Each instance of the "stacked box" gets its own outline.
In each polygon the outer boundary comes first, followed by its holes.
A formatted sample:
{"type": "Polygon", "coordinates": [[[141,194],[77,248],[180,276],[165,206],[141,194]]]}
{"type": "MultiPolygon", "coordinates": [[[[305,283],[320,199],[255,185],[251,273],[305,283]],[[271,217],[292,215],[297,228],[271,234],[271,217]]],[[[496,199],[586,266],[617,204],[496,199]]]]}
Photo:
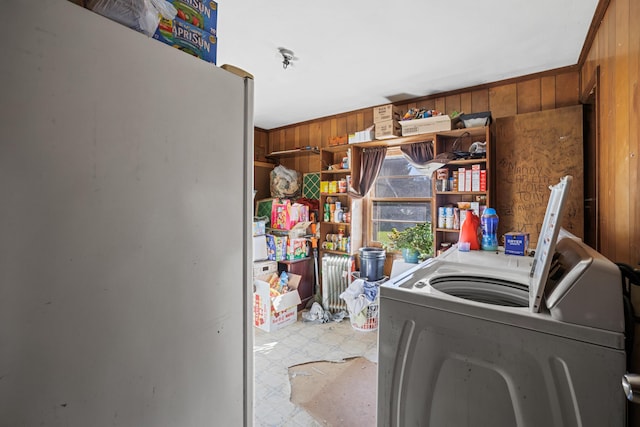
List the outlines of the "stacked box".
{"type": "Polygon", "coordinates": [[[203,30],[213,35],[217,35],[217,2],[210,0],[174,0],[171,2],[177,11],[176,19],[179,19],[203,30]]]}
{"type": "Polygon", "coordinates": [[[375,123],[375,138],[379,140],[382,139],[394,138],[401,135],[401,129],[399,123],[395,120],[389,120],[387,121],[375,123]]]}
{"type": "Polygon", "coordinates": [[[375,107],[373,109],[373,117],[374,123],[378,123],[385,122],[391,120],[399,121],[401,117],[400,109],[392,104],[386,104],[386,105],[375,107]]]}
{"type": "Polygon", "coordinates": [[[177,18],[172,20],[162,18],[157,29],[153,36],[153,38],[187,53],[211,63],[216,64],[217,46],[217,36],[207,31],[183,21],[177,18]]]}
{"type": "Polygon", "coordinates": [[[374,132],[375,139],[384,139],[393,138],[401,135],[401,130],[399,122],[400,116],[400,109],[392,104],[389,104],[373,108],[374,124],[375,129],[374,132]]]}

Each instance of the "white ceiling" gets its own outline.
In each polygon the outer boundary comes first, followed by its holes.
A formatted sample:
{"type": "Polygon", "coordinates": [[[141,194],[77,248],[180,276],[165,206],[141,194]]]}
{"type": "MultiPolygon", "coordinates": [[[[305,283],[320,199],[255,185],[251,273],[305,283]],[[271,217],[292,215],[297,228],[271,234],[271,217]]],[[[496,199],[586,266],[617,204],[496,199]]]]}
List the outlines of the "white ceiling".
{"type": "Polygon", "coordinates": [[[459,0],[455,2],[428,0],[336,0],[314,1],[292,0],[255,1],[218,0],[218,65],[232,64],[253,74],[255,78],[255,126],[268,129],[358,109],[496,81],[576,64],[599,0],[459,0]],[[278,47],[291,49],[297,58],[291,67],[284,69],[278,47]]]}

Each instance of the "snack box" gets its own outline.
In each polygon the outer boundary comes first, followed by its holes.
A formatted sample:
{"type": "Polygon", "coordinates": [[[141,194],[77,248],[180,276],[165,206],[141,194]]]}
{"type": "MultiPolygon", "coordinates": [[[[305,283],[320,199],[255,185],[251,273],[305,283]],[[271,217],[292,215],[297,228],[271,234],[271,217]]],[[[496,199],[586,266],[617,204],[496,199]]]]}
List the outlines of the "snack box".
{"type": "Polygon", "coordinates": [[[217,36],[207,31],[183,21],[177,18],[172,20],[162,18],[153,36],[153,38],[187,53],[211,63],[216,64],[217,48],[217,36]]]}
{"type": "Polygon", "coordinates": [[[188,23],[205,31],[213,35],[217,35],[217,9],[218,5],[215,1],[197,0],[173,0],[171,2],[177,11],[176,17],[182,21],[188,23]]]}

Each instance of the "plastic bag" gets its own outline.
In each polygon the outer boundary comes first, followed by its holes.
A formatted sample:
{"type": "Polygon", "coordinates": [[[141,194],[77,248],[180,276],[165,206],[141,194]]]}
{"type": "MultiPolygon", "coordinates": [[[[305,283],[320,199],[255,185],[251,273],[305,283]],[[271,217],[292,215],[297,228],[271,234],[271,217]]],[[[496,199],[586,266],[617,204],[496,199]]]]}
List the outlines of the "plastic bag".
{"type": "Polygon", "coordinates": [[[299,196],[301,193],[301,176],[297,171],[289,169],[281,165],[277,165],[270,173],[270,188],[271,196],[279,198],[293,198],[299,196]]]}
{"type": "Polygon", "coordinates": [[[458,243],[458,247],[462,250],[464,244],[468,243],[469,245],[468,249],[473,250],[479,250],[480,248],[479,232],[480,226],[480,218],[471,210],[467,210],[465,217],[461,224],[458,243]]]}
{"type": "Polygon", "coordinates": [[[86,4],[87,8],[97,13],[135,30],[143,33],[151,37],[155,32],[158,26],[161,16],[172,21],[178,12],[173,5],[165,0],[87,0],[86,4]]]}

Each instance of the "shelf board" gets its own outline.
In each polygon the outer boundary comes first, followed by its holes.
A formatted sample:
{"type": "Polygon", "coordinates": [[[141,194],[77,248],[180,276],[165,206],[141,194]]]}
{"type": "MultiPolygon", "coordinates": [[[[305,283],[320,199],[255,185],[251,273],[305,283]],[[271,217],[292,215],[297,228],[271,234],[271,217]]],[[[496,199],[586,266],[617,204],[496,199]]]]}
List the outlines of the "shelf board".
{"type": "Polygon", "coordinates": [[[269,158],[275,158],[273,159],[293,157],[310,154],[319,154],[320,152],[317,147],[305,147],[289,150],[278,151],[270,153],[265,157],[269,158]]]}
{"type": "Polygon", "coordinates": [[[440,228],[436,228],[435,231],[438,232],[456,233],[458,233],[461,231],[458,229],[452,229],[440,228]]]}
{"type": "Polygon", "coordinates": [[[319,194],[322,196],[341,196],[348,197],[348,193],[344,192],[344,193],[335,192],[337,193],[327,193],[323,192],[319,194]]]}
{"type": "Polygon", "coordinates": [[[353,254],[344,251],[332,250],[325,249],[321,249],[319,250],[323,253],[328,253],[348,256],[353,254]]]}
{"type": "Polygon", "coordinates": [[[330,225],[343,226],[350,227],[350,223],[345,223],[331,222],[327,222],[323,221],[322,223],[321,221],[321,228],[323,224],[326,225],[330,225]]]}
{"type": "Polygon", "coordinates": [[[440,191],[436,191],[437,196],[438,195],[485,195],[489,192],[487,191],[440,191]]]}
{"type": "Polygon", "coordinates": [[[448,163],[447,162],[447,166],[452,165],[464,165],[482,163],[486,163],[488,158],[484,157],[483,158],[471,159],[465,159],[453,160],[448,163]]]}
{"type": "Polygon", "coordinates": [[[351,173],[351,169],[336,169],[334,170],[322,170],[321,173],[324,174],[346,174],[351,173]]]}

